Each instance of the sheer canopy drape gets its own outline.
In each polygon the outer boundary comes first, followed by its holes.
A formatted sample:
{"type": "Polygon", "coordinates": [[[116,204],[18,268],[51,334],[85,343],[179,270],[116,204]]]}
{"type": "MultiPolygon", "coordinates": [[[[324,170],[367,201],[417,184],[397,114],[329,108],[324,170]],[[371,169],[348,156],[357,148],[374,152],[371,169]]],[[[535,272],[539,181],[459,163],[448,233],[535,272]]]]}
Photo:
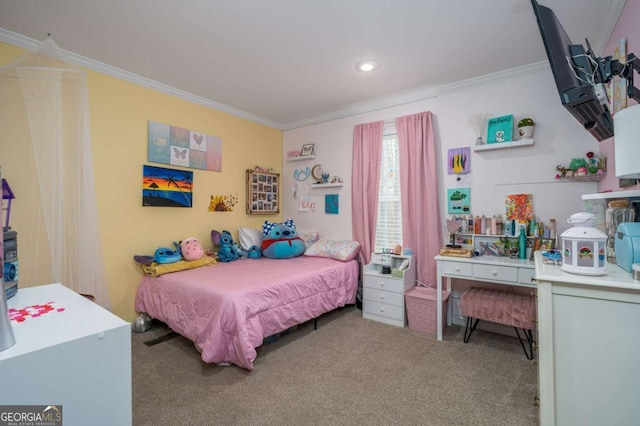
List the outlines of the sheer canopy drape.
{"type": "Polygon", "coordinates": [[[416,114],[396,118],[396,127],[398,135],[400,164],[400,180],[402,213],[403,245],[413,250],[416,260],[418,281],[429,286],[435,287],[436,281],[436,262],[433,258],[439,254],[441,243],[441,232],[440,228],[436,152],[433,130],[431,112],[423,112],[416,114]]]}
{"type": "Polygon", "coordinates": [[[352,217],[353,239],[359,242],[361,247],[359,256],[362,264],[369,264],[375,244],[375,236],[377,217],[380,167],[384,126],[383,120],[375,122],[356,125],[354,130],[352,178],[352,217]]]}
{"type": "Polygon", "coordinates": [[[4,115],[3,126],[12,127],[1,139],[3,145],[0,159],[4,177],[10,181],[16,193],[14,208],[29,216],[28,223],[23,222],[18,234],[20,253],[20,280],[28,285],[58,282],[80,293],[93,295],[102,306],[109,307],[109,303],[98,230],[96,198],[91,149],[87,85],[85,73],[63,61],[64,53],[50,37],[14,62],[0,69],[0,111],[4,115]],[[6,138],[7,133],[12,135],[10,140],[6,138]]]}

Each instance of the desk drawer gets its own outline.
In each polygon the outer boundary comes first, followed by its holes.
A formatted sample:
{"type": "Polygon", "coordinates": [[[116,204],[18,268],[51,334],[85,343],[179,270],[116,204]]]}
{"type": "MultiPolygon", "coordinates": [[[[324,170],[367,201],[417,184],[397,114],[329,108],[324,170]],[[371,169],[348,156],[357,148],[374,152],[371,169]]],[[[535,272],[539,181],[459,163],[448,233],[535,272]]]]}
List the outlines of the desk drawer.
{"type": "Polygon", "coordinates": [[[518,282],[518,268],[481,264],[475,264],[473,268],[473,274],[474,278],[510,282],[518,282]]]}
{"type": "Polygon", "coordinates": [[[455,276],[465,276],[472,277],[472,264],[470,263],[461,262],[445,261],[443,267],[445,275],[455,276]]]}
{"type": "Polygon", "coordinates": [[[363,292],[363,298],[370,301],[393,305],[402,307],[403,305],[404,294],[395,292],[385,291],[380,290],[374,288],[364,287],[363,292]]]}
{"type": "Polygon", "coordinates": [[[532,279],[535,274],[535,269],[522,268],[518,268],[518,282],[523,284],[534,285],[536,284],[532,281],[532,279]]]}
{"type": "Polygon", "coordinates": [[[388,292],[392,292],[399,293],[404,295],[404,280],[401,279],[387,278],[379,276],[369,276],[365,275],[364,282],[364,286],[372,289],[383,290],[388,292]]]}

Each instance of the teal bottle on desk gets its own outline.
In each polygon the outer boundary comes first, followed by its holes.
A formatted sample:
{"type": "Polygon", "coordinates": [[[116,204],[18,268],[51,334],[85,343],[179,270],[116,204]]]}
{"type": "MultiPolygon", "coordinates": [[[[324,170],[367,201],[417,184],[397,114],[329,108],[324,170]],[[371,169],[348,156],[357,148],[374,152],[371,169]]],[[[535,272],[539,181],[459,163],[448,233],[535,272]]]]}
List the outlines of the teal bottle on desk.
{"type": "Polygon", "coordinates": [[[519,259],[526,259],[526,234],[525,227],[523,224],[521,227],[520,225],[519,244],[518,246],[519,250],[519,259]]]}

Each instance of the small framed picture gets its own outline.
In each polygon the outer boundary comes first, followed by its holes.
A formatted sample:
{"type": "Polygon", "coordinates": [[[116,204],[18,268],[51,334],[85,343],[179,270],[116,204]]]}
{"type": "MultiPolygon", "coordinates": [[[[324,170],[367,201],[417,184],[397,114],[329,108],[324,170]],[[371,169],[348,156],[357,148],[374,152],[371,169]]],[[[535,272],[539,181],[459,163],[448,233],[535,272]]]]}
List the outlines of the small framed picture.
{"type": "Polygon", "coordinates": [[[301,151],[301,156],[308,156],[313,155],[314,148],[314,144],[304,144],[301,151]]]}

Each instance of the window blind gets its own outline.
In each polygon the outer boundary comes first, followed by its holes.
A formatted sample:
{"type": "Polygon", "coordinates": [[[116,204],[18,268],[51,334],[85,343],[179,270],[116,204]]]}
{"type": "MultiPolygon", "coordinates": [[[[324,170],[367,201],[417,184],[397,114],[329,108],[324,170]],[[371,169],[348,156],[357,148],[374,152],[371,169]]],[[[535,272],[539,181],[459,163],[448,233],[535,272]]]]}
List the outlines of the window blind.
{"type": "Polygon", "coordinates": [[[379,252],[385,248],[392,248],[398,244],[402,244],[402,223],[400,193],[399,166],[399,158],[397,134],[391,134],[383,136],[382,147],[378,211],[378,215],[376,229],[375,252],[379,252]]]}

